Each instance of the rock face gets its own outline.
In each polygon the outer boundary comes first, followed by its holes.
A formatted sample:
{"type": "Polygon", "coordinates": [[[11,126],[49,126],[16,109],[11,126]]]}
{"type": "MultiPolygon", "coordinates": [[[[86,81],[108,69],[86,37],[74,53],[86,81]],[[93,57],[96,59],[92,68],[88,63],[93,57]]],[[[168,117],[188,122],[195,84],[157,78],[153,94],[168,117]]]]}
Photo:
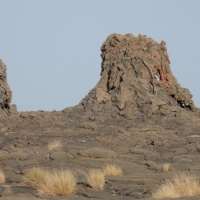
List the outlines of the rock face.
{"type": "Polygon", "coordinates": [[[16,111],[16,107],[15,109],[14,106],[11,105],[12,95],[11,89],[10,88],[7,82],[7,79],[6,66],[2,61],[1,59],[0,62],[0,112],[8,113],[9,112],[16,111]]]}
{"type": "Polygon", "coordinates": [[[112,34],[107,39],[102,46],[101,50],[102,62],[101,78],[94,89],[83,99],[81,103],[84,107],[85,111],[92,110],[92,112],[108,112],[115,113],[117,112],[128,119],[130,119],[137,115],[144,114],[148,116],[161,113],[167,109],[176,109],[177,107],[181,107],[191,111],[195,111],[195,106],[192,100],[192,96],[189,90],[180,86],[170,70],[170,62],[167,51],[165,42],[157,43],[153,39],[140,35],[136,37],[131,34],[122,35],[116,34],[112,34]]]}

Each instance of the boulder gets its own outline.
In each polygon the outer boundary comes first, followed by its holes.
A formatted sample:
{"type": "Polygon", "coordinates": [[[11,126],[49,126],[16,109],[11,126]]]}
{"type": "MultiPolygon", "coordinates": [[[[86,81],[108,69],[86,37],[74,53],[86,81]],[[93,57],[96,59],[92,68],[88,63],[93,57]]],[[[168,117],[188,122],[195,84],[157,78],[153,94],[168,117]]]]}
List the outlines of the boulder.
{"type": "Polygon", "coordinates": [[[78,153],[80,156],[92,158],[113,158],[117,157],[116,151],[115,153],[113,150],[109,150],[100,148],[90,148],[92,149],[84,150],[80,150],[78,153]]]}

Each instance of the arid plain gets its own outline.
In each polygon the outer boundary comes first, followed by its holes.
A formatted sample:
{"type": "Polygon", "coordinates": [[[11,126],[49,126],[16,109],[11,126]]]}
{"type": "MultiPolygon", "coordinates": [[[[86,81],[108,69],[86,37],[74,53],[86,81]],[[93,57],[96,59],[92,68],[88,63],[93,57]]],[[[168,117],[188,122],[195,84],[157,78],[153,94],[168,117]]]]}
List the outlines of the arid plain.
{"type": "MultiPolygon", "coordinates": [[[[121,199],[130,200],[137,199],[150,200],[158,198],[158,189],[162,184],[176,176],[186,176],[190,178],[186,191],[189,191],[191,182],[197,177],[197,186],[193,193],[188,193],[181,187],[181,193],[186,195],[178,199],[200,199],[200,188],[198,181],[200,173],[200,113],[192,101],[192,95],[188,89],[182,88],[173,75],[170,68],[170,63],[165,42],[158,43],[152,39],[142,35],[136,37],[131,34],[122,35],[112,34],[106,39],[101,48],[102,53],[101,78],[97,84],[81,101],[77,106],[65,108],[61,111],[48,112],[44,111],[30,112],[18,112],[15,105],[11,105],[12,93],[6,81],[6,67],[2,60],[0,64],[0,101],[1,105],[0,114],[0,168],[5,177],[0,185],[0,199],[5,200],[35,200],[39,199],[58,200],[67,199],[71,200],[104,199],[108,200],[121,199]],[[47,178],[59,172],[71,172],[75,178],[74,188],[70,194],[53,193],[55,187],[59,186],[59,180],[48,190],[43,191],[43,186],[47,186],[53,182],[55,178],[49,181],[43,180],[42,184],[32,179],[38,172],[28,177],[33,169],[42,171],[42,177],[48,172],[47,178]],[[94,187],[88,178],[92,169],[96,175],[101,172],[104,179],[96,178],[97,184],[101,182],[101,186],[94,187]],[[120,172],[116,174],[105,173],[105,166],[117,166],[120,172]]],[[[180,180],[181,184],[185,185],[184,180],[180,180]]],[[[171,197],[177,197],[174,192],[171,197]]],[[[61,175],[61,179],[66,175],[61,175]]]]}

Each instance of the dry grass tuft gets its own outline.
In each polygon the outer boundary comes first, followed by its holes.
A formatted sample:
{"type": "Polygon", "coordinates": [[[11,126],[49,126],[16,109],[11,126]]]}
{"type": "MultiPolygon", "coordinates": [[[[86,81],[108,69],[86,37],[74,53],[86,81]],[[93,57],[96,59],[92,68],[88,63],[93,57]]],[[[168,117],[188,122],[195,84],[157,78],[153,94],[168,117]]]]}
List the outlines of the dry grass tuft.
{"type": "Polygon", "coordinates": [[[36,186],[41,184],[45,182],[46,178],[48,175],[48,171],[44,169],[38,168],[34,167],[36,168],[33,168],[27,171],[27,172],[23,178],[22,177],[23,183],[30,185],[35,186],[36,186]]]}
{"type": "Polygon", "coordinates": [[[164,165],[163,163],[162,170],[164,172],[169,172],[170,166],[170,164],[169,163],[165,163],[164,165]]]}
{"type": "Polygon", "coordinates": [[[76,182],[76,178],[74,174],[70,171],[65,170],[61,170],[59,171],[55,171],[49,172],[49,176],[47,176],[45,182],[41,184],[38,190],[41,194],[45,195],[58,196],[68,196],[74,193],[75,192],[76,182]]]}
{"type": "Polygon", "coordinates": [[[184,173],[177,175],[171,180],[167,180],[163,185],[161,185],[159,189],[152,194],[152,197],[155,198],[175,198],[186,197],[191,196],[200,195],[200,186],[198,178],[192,175],[188,174],[182,174],[184,173]]]}
{"type": "Polygon", "coordinates": [[[5,176],[3,171],[1,169],[0,172],[0,184],[3,183],[5,183],[5,176]]]}
{"type": "Polygon", "coordinates": [[[105,177],[103,171],[99,169],[92,169],[88,172],[87,176],[87,180],[90,186],[91,187],[97,190],[103,190],[105,183],[105,177]]]}
{"type": "Polygon", "coordinates": [[[23,180],[24,182],[29,184],[35,186],[40,194],[52,196],[66,196],[70,195],[75,192],[76,184],[76,178],[74,174],[70,171],[66,170],[53,170],[51,171],[38,168],[34,168],[28,172],[25,176],[23,180]]]}
{"type": "Polygon", "coordinates": [[[50,150],[50,151],[56,148],[62,147],[63,145],[62,141],[58,140],[57,140],[50,142],[48,145],[48,150],[50,150]]]}
{"type": "Polygon", "coordinates": [[[119,176],[123,175],[123,173],[122,169],[118,166],[114,164],[106,164],[103,168],[103,172],[105,176],[119,176]]]}

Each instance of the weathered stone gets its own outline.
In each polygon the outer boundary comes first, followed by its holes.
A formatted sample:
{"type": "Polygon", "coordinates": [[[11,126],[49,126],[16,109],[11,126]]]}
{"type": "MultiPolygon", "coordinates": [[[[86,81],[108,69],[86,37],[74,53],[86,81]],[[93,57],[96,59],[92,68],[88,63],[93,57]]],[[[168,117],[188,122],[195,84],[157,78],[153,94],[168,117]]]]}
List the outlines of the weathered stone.
{"type": "Polygon", "coordinates": [[[143,164],[144,164],[149,167],[147,168],[150,170],[161,171],[162,167],[161,164],[158,163],[153,161],[144,161],[143,164]]]}
{"type": "Polygon", "coordinates": [[[30,157],[32,159],[30,160],[34,160],[45,161],[43,160],[47,157],[47,153],[42,151],[38,152],[34,154],[30,157]]]}
{"type": "Polygon", "coordinates": [[[146,160],[150,160],[154,161],[159,159],[160,157],[159,153],[150,151],[146,152],[145,152],[144,156],[146,160]]]}
{"type": "Polygon", "coordinates": [[[11,105],[12,97],[12,92],[7,82],[7,80],[6,65],[2,62],[4,61],[0,60],[0,111],[6,113],[7,115],[8,111],[11,112],[16,112],[16,107],[11,105]]]}
{"type": "Polygon", "coordinates": [[[80,105],[84,106],[85,111],[112,113],[118,111],[119,114],[127,119],[131,120],[140,113],[142,113],[147,116],[151,116],[153,114],[162,113],[165,115],[171,115],[171,112],[168,107],[179,107],[186,108],[193,111],[196,109],[192,100],[192,96],[188,89],[182,88],[178,83],[176,79],[173,75],[170,68],[170,63],[165,42],[158,43],[151,39],[141,35],[136,37],[131,34],[122,35],[116,34],[112,34],[107,39],[102,46],[101,50],[102,62],[101,78],[94,89],[81,101],[80,105]]]}
{"type": "Polygon", "coordinates": [[[97,126],[96,128],[96,123],[92,122],[84,122],[80,125],[80,129],[81,128],[87,129],[96,130],[97,126]]]}
{"type": "Polygon", "coordinates": [[[65,152],[59,151],[61,152],[54,152],[50,154],[50,159],[55,160],[66,160],[67,158],[67,154],[65,152]]]}
{"type": "Polygon", "coordinates": [[[111,150],[102,149],[98,148],[91,148],[93,149],[83,150],[82,152],[82,150],[78,152],[78,154],[85,157],[96,158],[113,158],[117,157],[117,156],[116,152],[115,152],[111,150]]]}
{"type": "Polygon", "coordinates": [[[71,153],[67,153],[66,156],[67,154],[67,158],[72,159],[76,157],[75,154],[71,153]]]}

